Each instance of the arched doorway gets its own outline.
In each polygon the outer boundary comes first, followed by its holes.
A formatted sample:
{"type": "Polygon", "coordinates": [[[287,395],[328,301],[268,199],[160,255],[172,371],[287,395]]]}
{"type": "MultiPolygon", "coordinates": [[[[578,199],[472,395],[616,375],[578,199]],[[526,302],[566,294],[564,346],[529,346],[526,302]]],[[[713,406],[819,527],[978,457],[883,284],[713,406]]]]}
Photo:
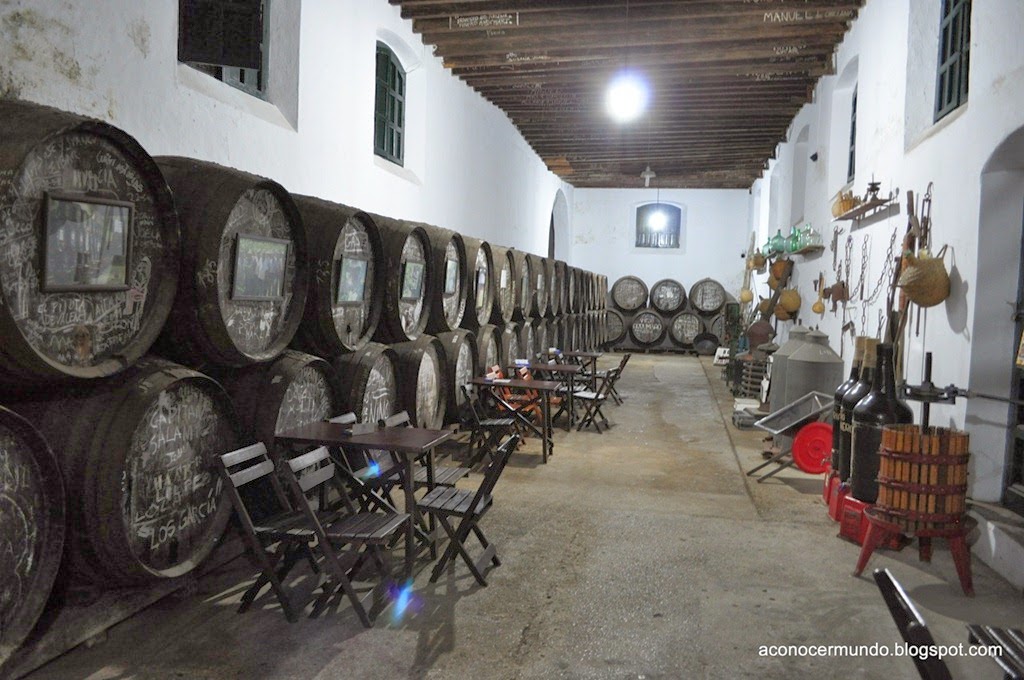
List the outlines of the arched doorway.
{"type": "MultiPolygon", "coordinates": [[[[973,297],[975,309],[971,339],[970,385],[972,390],[1017,398],[1024,396],[1024,372],[1015,362],[1024,323],[1024,273],[1021,268],[1024,228],[1024,127],[1006,138],[990,156],[981,173],[977,280],[973,297]],[[1006,304],[1015,302],[1016,310],[1006,304]]],[[[966,423],[971,434],[973,497],[980,500],[999,501],[1024,512],[1024,442],[1016,437],[1017,425],[1024,421],[1024,410],[995,401],[968,399],[966,423]]]]}

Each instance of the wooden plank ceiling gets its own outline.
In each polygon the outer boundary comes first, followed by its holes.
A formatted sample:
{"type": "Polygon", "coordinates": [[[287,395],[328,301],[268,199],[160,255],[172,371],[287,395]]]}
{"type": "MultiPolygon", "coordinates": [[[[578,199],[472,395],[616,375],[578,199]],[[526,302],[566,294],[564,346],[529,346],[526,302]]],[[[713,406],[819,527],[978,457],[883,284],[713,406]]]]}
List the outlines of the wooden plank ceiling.
{"type": "Polygon", "coordinates": [[[698,188],[747,188],[760,175],[795,114],[809,99],[818,77],[833,72],[833,54],[863,0],[435,0],[390,0],[443,61],[446,67],[506,113],[550,169],[576,187],[643,187],[640,174],[648,164],[657,175],[651,186],[698,188]],[[626,68],[641,73],[653,89],[647,112],[630,124],[615,124],[605,112],[605,92],[612,77],[626,68]]]}

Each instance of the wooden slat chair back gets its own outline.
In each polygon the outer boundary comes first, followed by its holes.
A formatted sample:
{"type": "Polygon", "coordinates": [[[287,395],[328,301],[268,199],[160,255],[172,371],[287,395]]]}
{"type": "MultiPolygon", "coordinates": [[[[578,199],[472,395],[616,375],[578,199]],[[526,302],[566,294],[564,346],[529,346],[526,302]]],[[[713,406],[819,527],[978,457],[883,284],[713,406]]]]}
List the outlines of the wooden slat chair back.
{"type": "MultiPolygon", "coordinates": [[[[383,483],[382,475],[392,476],[398,461],[384,452],[372,458],[366,450],[353,450],[349,451],[331,447],[329,451],[339,474],[345,481],[352,496],[360,511],[378,510],[392,513],[397,512],[394,500],[390,495],[391,485],[383,483]],[[383,465],[377,458],[384,460],[383,465]]],[[[375,423],[357,423],[355,413],[348,413],[328,419],[328,422],[353,425],[349,431],[355,436],[375,432],[379,426],[375,423]]]]}
{"type": "Polygon", "coordinates": [[[620,405],[624,402],[617,390],[616,384],[621,377],[632,355],[631,353],[627,353],[621,359],[614,378],[610,384],[609,391],[609,395],[616,405],[620,405]]]}
{"type": "MultiPolygon", "coordinates": [[[[910,645],[933,647],[936,643],[925,622],[901,586],[887,569],[877,569],[872,573],[903,640],[910,645]]],[[[926,659],[912,657],[920,677],[924,680],[951,680],[951,676],[945,663],[939,658],[931,656],[926,659]]]]}
{"type": "Polygon", "coordinates": [[[216,467],[238,518],[243,537],[251,557],[261,571],[253,585],[244,592],[238,611],[242,613],[250,607],[264,587],[269,584],[288,620],[295,623],[302,606],[283,583],[289,572],[300,559],[306,559],[315,572],[319,570],[310,547],[316,540],[316,534],[304,526],[302,512],[292,508],[275,473],[275,465],[269,458],[265,444],[261,442],[218,456],[216,467]],[[270,485],[270,492],[261,496],[274,498],[278,505],[275,512],[254,521],[240,491],[255,484],[270,485]]]}
{"type": "Polygon", "coordinates": [[[500,441],[513,433],[515,426],[515,419],[510,417],[500,417],[496,418],[482,417],[483,409],[478,396],[469,385],[459,386],[463,394],[468,418],[461,424],[470,431],[469,450],[469,462],[471,467],[477,464],[486,454],[489,459],[500,441]]]}
{"type": "Polygon", "coordinates": [[[326,581],[313,609],[312,616],[318,615],[339,590],[348,597],[360,621],[367,627],[372,627],[377,607],[382,606],[391,571],[383,547],[389,545],[395,536],[406,529],[410,515],[402,513],[357,512],[335,473],[335,466],[326,447],[320,447],[289,460],[281,466],[281,473],[290,489],[293,503],[300,507],[307,526],[317,537],[315,548],[322,558],[326,581]],[[371,558],[381,578],[367,597],[374,599],[374,606],[368,609],[354,588],[348,574],[357,573],[367,557],[371,558]],[[321,511],[308,501],[309,495],[325,485],[333,486],[342,497],[346,512],[342,514],[321,511]],[[342,566],[339,556],[345,547],[356,556],[355,564],[347,568],[342,566]]]}
{"type": "Polygon", "coordinates": [[[500,445],[486,466],[481,483],[476,491],[439,487],[427,493],[417,505],[421,511],[436,519],[449,537],[449,543],[444,553],[433,569],[430,580],[435,583],[446,566],[457,555],[461,556],[480,585],[487,586],[484,571],[489,563],[496,567],[501,564],[494,545],[490,543],[479,526],[479,522],[493,504],[493,491],[520,439],[518,435],[513,435],[500,445]],[[475,561],[468,552],[465,544],[472,532],[484,548],[483,555],[475,561]],[[453,526],[452,520],[458,520],[457,526],[453,526]]]}

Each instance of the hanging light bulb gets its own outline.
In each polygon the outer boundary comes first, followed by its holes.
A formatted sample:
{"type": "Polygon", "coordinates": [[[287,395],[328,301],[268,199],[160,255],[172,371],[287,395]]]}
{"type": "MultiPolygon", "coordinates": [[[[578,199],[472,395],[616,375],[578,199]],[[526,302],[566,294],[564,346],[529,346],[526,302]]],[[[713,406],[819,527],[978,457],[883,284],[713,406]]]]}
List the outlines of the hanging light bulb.
{"type": "Polygon", "coordinates": [[[668,218],[664,211],[659,209],[649,215],[648,220],[648,225],[652,230],[661,231],[665,229],[668,223],[668,218]]]}
{"type": "Polygon", "coordinates": [[[606,111],[612,119],[619,123],[626,123],[636,119],[645,111],[649,100],[649,88],[646,82],[639,76],[628,71],[623,71],[615,76],[609,85],[606,95],[606,111]]]}

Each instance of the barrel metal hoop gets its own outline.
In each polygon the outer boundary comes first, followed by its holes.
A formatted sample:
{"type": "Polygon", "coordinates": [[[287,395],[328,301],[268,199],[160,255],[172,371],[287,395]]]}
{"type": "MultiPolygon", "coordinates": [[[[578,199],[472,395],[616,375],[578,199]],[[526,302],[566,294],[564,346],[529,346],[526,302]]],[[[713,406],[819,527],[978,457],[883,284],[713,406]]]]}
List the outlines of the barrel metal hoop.
{"type": "Polygon", "coordinates": [[[906,453],[893,451],[883,448],[879,450],[879,456],[903,462],[931,465],[957,465],[966,464],[969,460],[971,454],[949,455],[936,455],[916,453],[906,453]]]}
{"type": "Polygon", "coordinates": [[[915,483],[900,481],[887,477],[879,477],[878,478],[878,483],[895,490],[926,494],[936,496],[960,495],[966,493],[967,489],[967,484],[950,485],[935,485],[915,483]]]}

